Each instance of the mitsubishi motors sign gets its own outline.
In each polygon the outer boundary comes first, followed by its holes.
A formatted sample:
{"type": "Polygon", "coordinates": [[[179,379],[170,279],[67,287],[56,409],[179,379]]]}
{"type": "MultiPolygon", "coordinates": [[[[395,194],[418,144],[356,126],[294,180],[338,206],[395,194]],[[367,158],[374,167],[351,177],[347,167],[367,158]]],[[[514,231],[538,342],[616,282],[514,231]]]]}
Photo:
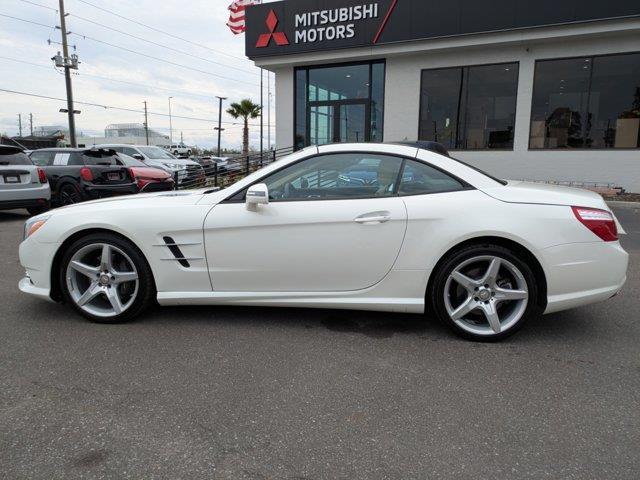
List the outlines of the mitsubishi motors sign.
{"type": "Polygon", "coordinates": [[[480,33],[495,32],[626,17],[640,16],[640,0],[616,0],[606,3],[599,0],[454,0],[286,0],[253,5],[246,8],[246,55],[251,58],[361,47],[373,47],[377,45],[480,33]]]}
{"type": "Polygon", "coordinates": [[[305,52],[307,51],[370,45],[377,42],[398,0],[381,0],[365,2],[348,2],[337,0],[298,0],[294,1],[276,2],[253,6],[247,9],[246,50],[249,57],[305,52]]]}

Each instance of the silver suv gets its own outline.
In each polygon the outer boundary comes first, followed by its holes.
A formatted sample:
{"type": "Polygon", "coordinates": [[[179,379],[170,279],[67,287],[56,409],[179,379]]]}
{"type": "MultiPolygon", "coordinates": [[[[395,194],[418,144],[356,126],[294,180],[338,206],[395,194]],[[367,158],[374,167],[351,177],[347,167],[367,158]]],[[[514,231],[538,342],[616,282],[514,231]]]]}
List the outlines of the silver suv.
{"type": "Polygon", "coordinates": [[[97,148],[107,148],[130,156],[143,162],[147,165],[153,167],[160,168],[172,174],[178,188],[182,187],[197,186],[203,185],[205,181],[204,171],[201,165],[191,160],[177,158],[163,148],[155,146],[139,145],[113,144],[104,144],[94,146],[97,148]]]}
{"type": "Polygon", "coordinates": [[[0,210],[26,208],[32,216],[49,209],[51,193],[49,184],[44,170],[34,165],[28,156],[19,147],[0,145],[0,210]]]}

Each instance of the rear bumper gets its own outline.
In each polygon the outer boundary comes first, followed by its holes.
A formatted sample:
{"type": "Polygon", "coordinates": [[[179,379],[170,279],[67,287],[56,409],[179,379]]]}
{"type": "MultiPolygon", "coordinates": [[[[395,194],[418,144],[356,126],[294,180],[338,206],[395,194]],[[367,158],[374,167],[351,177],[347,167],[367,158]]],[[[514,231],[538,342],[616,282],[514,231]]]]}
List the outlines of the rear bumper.
{"type": "Polygon", "coordinates": [[[629,257],[618,242],[593,242],[562,245],[548,248],[541,251],[544,263],[543,267],[546,273],[548,295],[546,313],[552,313],[605,300],[613,296],[621,290],[626,280],[629,257]]]}
{"type": "Polygon", "coordinates": [[[10,209],[34,207],[44,206],[48,205],[51,197],[51,193],[49,184],[37,184],[32,187],[20,188],[0,189],[0,209],[10,209]]]}
{"type": "Polygon", "coordinates": [[[92,196],[115,195],[138,193],[138,188],[137,183],[133,182],[132,183],[108,185],[94,184],[84,182],[82,186],[87,193],[92,196]]]}

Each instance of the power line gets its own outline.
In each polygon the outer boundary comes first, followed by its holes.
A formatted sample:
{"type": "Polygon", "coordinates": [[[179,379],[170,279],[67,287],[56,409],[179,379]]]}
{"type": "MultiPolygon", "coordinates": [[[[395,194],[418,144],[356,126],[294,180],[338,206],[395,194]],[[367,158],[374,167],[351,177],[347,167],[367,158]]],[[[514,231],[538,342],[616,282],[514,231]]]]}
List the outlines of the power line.
{"type": "Polygon", "coordinates": [[[256,74],[258,73],[249,70],[245,68],[235,67],[224,63],[218,62],[181,50],[150,40],[129,33],[109,26],[102,23],[91,20],[72,13],[69,15],[86,22],[103,27],[104,28],[135,39],[178,53],[213,64],[240,71],[239,72],[256,74]]]}
{"type": "Polygon", "coordinates": [[[47,25],[37,22],[12,16],[11,15],[1,14],[0,12],[0,16],[28,23],[44,27],[48,29],[55,28],[55,26],[47,25]]]}
{"type": "MultiPolygon", "coordinates": [[[[125,111],[135,113],[144,114],[144,110],[139,110],[130,108],[114,106],[74,100],[74,103],[106,109],[125,111]]],[[[10,93],[20,95],[52,100],[61,101],[66,101],[66,99],[38,94],[32,93],[0,88],[0,92],[10,93]]],[[[217,119],[208,119],[176,115],[172,115],[173,118],[186,119],[184,120],[201,121],[211,123],[217,123],[217,119]]],[[[148,114],[157,116],[168,117],[169,115],[164,113],[148,111],[148,114]]],[[[223,121],[222,123],[233,125],[243,125],[243,122],[235,122],[223,121]]],[[[259,126],[259,124],[248,123],[251,126],[259,126]]]]}
{"type": "MultiPolygon", "coordinates": [[[[186,96],[191,96],[211,100],[215,96],[192,93],[185,90],[165,87],[137,82],[128,81],[105,76],[89,74],[85,72],[76,74],[80,78],[87,77],[100,79],[130,85],[143,87],[152,90],[162,90],[167,92],[176,94],[180,93],[186,96]]],[[[7,60],[44,69],[50,70],[51,66],[31,62],[3,56],[0,55],[0,59],[7,60]]],[[[88,62],[82,62],[86,64],[88,62]]]]}
{"type": "Polygon", "coordinates": [[[129,18],[106,9],[84,0],[77,0],[80,2],[102,11],[109,14],[157,32],[182,41],[211,51],[226,56],[244,61],[246,58],[239,57],[207,46],[178,36],[157,28],[129,18]]]}
{"type": "Polygon", "coordinates": [[[69,32],[69,34],[73,35],[102,44],[125,51],[148,58],[168,64],[193,71],[212,76],[226,80],[243,83],[254,86],[259,86],[259,84],[225,76],[191,67],[157,57],[139,52],[134,50],[107,42],[76,32],[69,32]]]}
{"type": "Polygon", "coordinates": [[[48,9],[53,11],[57,12],[59,11],[55,8],[51,7],[27,0],[19,0],[25,3],[32,4],[30,5],[38,6],[42,8],[48,9]]]}
{"type": "MultiPolygon", "coordinates": [[[[215,73],[202,70],[174,62],[169,61],[164,59],[146,54],[104,41],[76,32],[68,32],[70,34],[99,43],[138,55],[158,61],[166,64],[170,64],[178,67],[194,71],[219,78],[236,82],[243,83],[254,86],[259,86],[259,84],[221,75],[215,73]]],[[[48,28],[54,28],[56,27],[29,20],[0,13],[0,16],[35,25],[48,28]]]]}

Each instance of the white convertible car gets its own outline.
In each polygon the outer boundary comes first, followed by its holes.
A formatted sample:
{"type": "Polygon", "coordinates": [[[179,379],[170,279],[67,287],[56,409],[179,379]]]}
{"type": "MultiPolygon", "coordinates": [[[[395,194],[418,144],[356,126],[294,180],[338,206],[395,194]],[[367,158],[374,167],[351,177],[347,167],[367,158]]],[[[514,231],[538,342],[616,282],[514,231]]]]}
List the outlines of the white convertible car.
{"type": "Polygon", "coordinates": [[[25,223],[25,238],[20,247],[20,260],[27,273],[18,286],[23,292],[72,305],[80,314],[96,322],[118,322],[131,319],[156,300],[162,305],[244,305],[313,307],[421,313],[431,311],[458,334],[476,340],[497,340],[515,332],[528,318],[605,300],[615,295],[624,285],[629,258],[618,242],[619,224],[601,196],[584,190],[499,180],[450,157],[431,144],[341,144],[307,148],[265,167],[224,190],[155,193],[87,202],[33,217],[25,223]]]}

